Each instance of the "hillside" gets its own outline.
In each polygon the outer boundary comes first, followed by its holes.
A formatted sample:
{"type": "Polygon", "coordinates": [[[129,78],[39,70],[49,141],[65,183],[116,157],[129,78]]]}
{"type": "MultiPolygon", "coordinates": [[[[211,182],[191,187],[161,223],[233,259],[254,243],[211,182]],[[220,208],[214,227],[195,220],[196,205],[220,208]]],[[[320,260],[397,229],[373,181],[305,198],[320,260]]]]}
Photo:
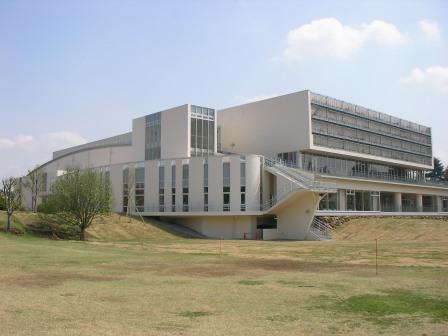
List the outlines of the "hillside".
{"type": "MultiPolygon", "coordinates": [[[[95,220],[87,230],[87,240],[106,241],[127,241],[150,240],[154,240],[163,241],[173,239],[179,239],[178,235],[176,235],[163,228],[163,226],[158,221],[149,219],[148,218],[144,224],[140,219],[128,218],[114,213],[107,216],[103,216],[95,220]]],[[[15,221],[15,226],[19,225],[22,228],[21,222],[25,226],[40,222],[39,215],[28,212],[17,212],[14,216],[19,222],[15,221]]],[[[1,218],[5,214],[0,214],[1,218]]]]}
{"type": "Polygon", "coordinates": [[[334,232],[334,240],[365,241],[377,239],[388,241],[419,241],[423,242],[430,241],[448,241],[448,217],[446,220],[440,219],[395,217],[373,217],[369,218],[358,218],[350,220],[338,226],[334,232]]]}

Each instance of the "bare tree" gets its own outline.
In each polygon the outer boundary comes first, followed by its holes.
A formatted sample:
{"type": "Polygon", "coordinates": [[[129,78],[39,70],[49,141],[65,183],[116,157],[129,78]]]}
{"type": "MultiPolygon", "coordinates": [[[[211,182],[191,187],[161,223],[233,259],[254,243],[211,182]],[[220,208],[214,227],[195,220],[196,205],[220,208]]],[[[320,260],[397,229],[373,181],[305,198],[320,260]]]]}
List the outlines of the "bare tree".
{"type": "Polygon", "coordinates": [[[80,231],[80,240],[85,240],[85,231],[91,224],[94,219],[103,214],[110,212],[112,201],[111,183],[94,170],[81,170],[78,168],[69,168],[66,173],[58,178],[53,184],[46,204],[51,208],[54,213],[64,222],[78,227],[80,231]]]}
{"type": "Polygon", "coordinates": [[[46,184],[44,172],[36,167],[35,169],[28,172],[27,179],[24,184],[24,187],[30,190],[31,196],[31,209],[33,213],[37,212],[37,208],[38,198],[39,194],[44,190],[44,184],[46,184]]]}
{"type": "Polygon", "coordinates": [[[9,232],[11,227],[11,218],[15,210],[21,206],[21,190],[19,180],[10,176],[9,178],[2,180],[2,187],[1,192],[4,199],[7,216],[7,220],[6,231],[9,232]]]}
{"type": "Polygon", "coordinates": [[[131,211],[132,209],[135,205],[135,169],[129,167],[128,172],[128,194],[127,211],[126,215],[128,216],[129,220],[130,222],[131,220],[131,211]]]}

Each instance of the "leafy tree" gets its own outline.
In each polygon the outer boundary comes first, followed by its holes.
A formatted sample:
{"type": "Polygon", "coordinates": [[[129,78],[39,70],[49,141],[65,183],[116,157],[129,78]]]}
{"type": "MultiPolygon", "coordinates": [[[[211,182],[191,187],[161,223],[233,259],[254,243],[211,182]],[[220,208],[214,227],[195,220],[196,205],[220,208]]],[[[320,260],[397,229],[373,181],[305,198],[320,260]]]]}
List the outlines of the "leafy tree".
{"type": "Polygon", "coordinates": [[[445,169],[444,173],[443,174],[443,179],[444,181],[448,181],[448,165],[445,169]]]}
{"type": "Polygon", "coordinates": [[[443,177],[444,169],[443,163],[438,158],[434,157],[434,168],[430,172],[426,173],[426,177],[428,178],[435,179],[440,179],[443,177]]]}
{"type": "Polygon", "coordinates": [[[37,212],[37,203],[39,194],[44,190],[46,182],[46,177],[44,172],[36,167],[34,170],[30,170],[24,183],[25,188],[29,189],[31,196],[31,208],[32,212],[37,212]]]}
{"type": "Polygon", "coordinates": [[[10,176],[9,178],[2,180],[2,186],[1,193],[5,203],[5,207],[7,214],[7,218],[6,231],[9,232],[11,228],[11,218],[15,210],[21,206],[21,190],[19,180],[10,176]]]}
{"type": "Polygon", "coordinates": [[[80,233],[79,240],[85,240],[85,231],[91,224],[94,218],[111,211],[112,197],[111,185],[109,181],[103,178],[101,174],[93,170],[81,170],[78,168],[69,168],[66,173],[58,178],[52,185],[47,202],[47,208],[52,209],[59,218],[70,225],[78,227],[80,233]]]}

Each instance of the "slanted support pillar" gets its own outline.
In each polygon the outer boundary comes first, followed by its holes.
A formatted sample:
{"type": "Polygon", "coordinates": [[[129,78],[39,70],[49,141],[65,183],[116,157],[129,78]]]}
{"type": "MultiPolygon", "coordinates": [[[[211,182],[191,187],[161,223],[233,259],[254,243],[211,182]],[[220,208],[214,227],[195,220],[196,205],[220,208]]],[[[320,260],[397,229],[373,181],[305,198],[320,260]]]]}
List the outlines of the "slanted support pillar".
{"type": "Polygon", "coordinates": [[[402,212],[402,194],[399,192],[395,192],[394,195],[394,208],[395,212],[402,212]]]}
{"type": "Polygon", "coordinates": [[[423,207],[422,194],[416,194],[416,206],[417,212],[421,212],[423,211],[423,207]]]}

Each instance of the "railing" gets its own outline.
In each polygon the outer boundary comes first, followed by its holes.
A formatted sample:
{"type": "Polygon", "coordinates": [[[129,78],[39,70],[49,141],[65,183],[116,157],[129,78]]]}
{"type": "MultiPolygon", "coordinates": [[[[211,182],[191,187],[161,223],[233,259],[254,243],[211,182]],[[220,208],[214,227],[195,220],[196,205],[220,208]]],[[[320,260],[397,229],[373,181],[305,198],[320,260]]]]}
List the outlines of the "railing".
{"type": "Polygon", "coordinates": [[[316,239],[321,240],[327,240],[332,239],[332,227],[327,223],[320,220],[316,217],[314,217],[313,221],[310,227],[310,232],[316,239]]]}
{"type": "Polygon", "coordinates": [[[264,161],[265,166],[270,167],[278,171],[282,174],[291,179],[303,188],[306,189],[320,190],[324,190],[335,189],[336,187],[334,183],[328,183],[316,181],[314,179],[314,174],[312,178],[305,175],[310,173],[301,170],[298,166],[288,163],[284,162],[278,159],[266,158],[265,156],[264,161]]]}

